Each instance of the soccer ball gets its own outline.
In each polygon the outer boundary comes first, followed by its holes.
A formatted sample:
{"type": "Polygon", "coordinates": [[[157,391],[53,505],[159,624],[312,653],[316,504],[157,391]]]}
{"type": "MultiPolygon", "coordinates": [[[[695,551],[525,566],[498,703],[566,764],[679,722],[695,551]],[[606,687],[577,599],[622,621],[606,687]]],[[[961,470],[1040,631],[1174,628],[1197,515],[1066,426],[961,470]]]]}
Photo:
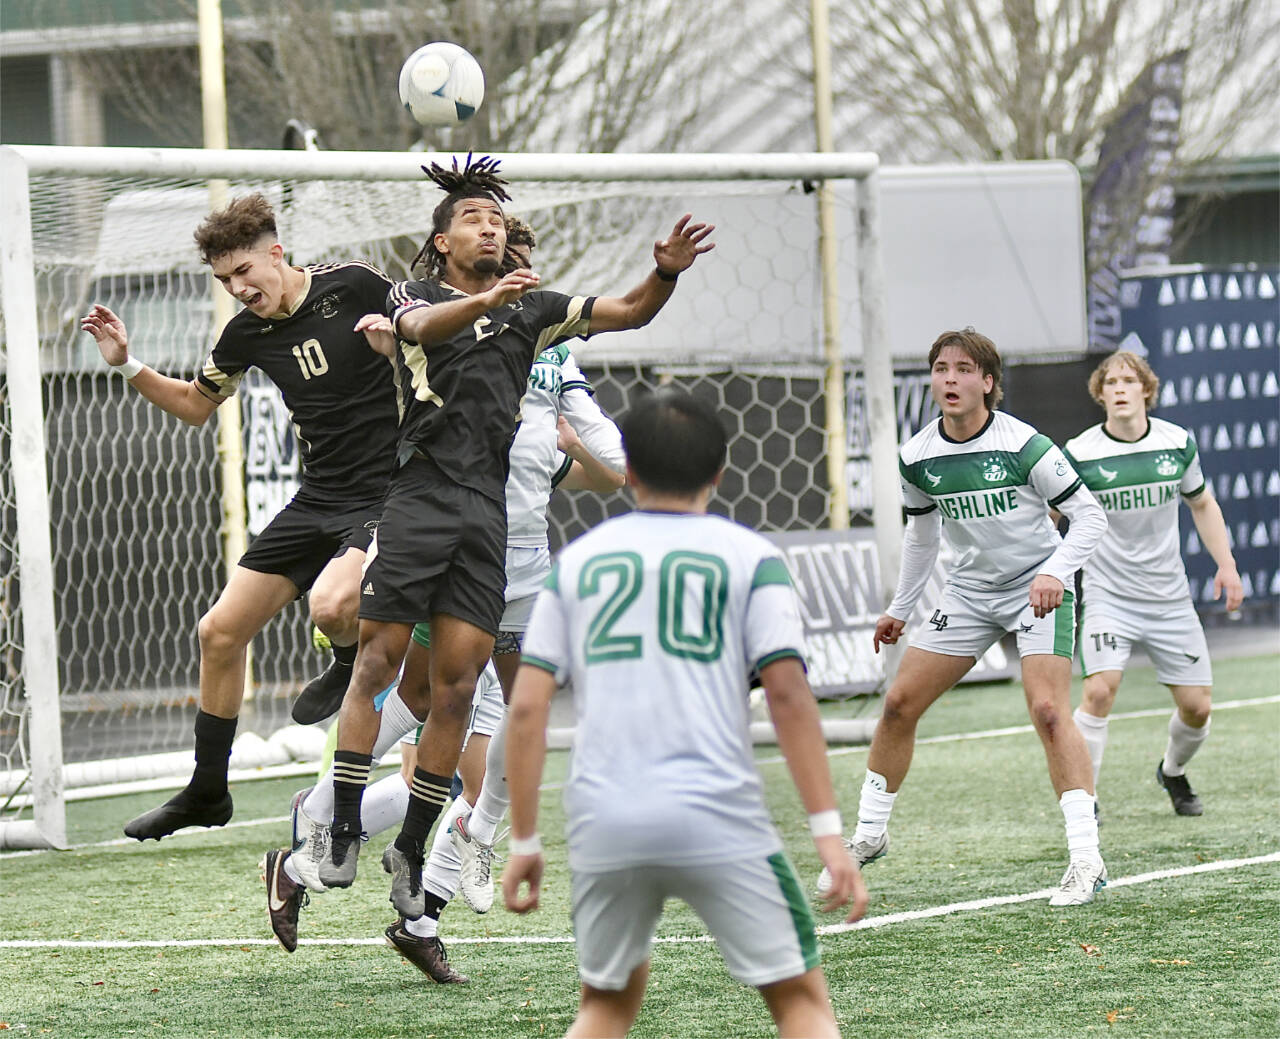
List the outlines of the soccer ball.
{"type": "Polygon", "coordinates": [[[404,106],[418,123],[427,126],[450,126],[464,122],[476,112],[484,97],[484,75],[475,58],[463,47],[447,42],[433,42],[417,49],[405,61],[399,74],[399,96],[404,106]]]}

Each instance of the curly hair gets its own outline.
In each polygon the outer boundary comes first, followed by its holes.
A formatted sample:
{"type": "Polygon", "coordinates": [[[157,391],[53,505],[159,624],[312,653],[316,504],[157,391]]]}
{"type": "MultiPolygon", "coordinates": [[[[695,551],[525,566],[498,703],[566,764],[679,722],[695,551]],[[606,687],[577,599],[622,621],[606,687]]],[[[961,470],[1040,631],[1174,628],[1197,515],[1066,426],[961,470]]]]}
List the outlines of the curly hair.
{"type": "Polygon", "coordinates": [[[536,235],[531,226],[517,217],[508,215],[505,219],[507,238],[507,248],[504,254],[500,273],[504,275],[526,265],[521,258],[512,253],[512,247],[524,247],[530,254],[537,245],[536,235]]]}
{"type": "Polygon", "coordinates": [[[277,228],[274,211],[263,193],[255,193],[235,199],[225,207],[208,215],[195,230],[194,239],[204,264],[210,264],[216,259],[238,250],[252,248],[264,237],[277,238],[277,228]]]}
{"type": "Polygon", "coordinates": [[[456,203],[466,198],[486,198],[500,205],[511,198],[506,190],[507,182],[497,175],[499,161],[488,156],[474,159],[469,152],[465,163],[460,170],[456,156],[452,161],[452,169],[447,169],[434,162],[422,168],[429,178],[446,192],[446,196],[433,211],[431,232],[410,265],[410,269],[420,263],[424,264],[429,278],[442,278],[445,267],[445,256],[438,251],[434,243],[435,236],[448,230],[456,203]]]}

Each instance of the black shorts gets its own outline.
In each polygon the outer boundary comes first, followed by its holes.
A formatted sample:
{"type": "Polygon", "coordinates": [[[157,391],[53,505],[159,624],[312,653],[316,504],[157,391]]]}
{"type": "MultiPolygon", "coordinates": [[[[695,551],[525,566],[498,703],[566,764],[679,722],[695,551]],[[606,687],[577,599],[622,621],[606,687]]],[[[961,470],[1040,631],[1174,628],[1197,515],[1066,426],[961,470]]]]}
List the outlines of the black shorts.
{"type": "Polygon", "coordinates": [[[345,504],[338,509],[321,509],[294,501],[286,506],[253,541],[239,561],[238,566],[258,572],[283,576],[290,580],[303,592],[307,591],[330,560],[352,549],[367,552],[382,511],[382,504],[349,506],[345,504]]]}
{"type": "Polygon", "coordinates": [[[455,482],[431,461],[416,453],[392,477],[376,540],[362,583],[360,619],[416,624],[440,613],[454,616],[495,635],[505,607],[505,549],[507,526],[505,504],[455,482]]]}

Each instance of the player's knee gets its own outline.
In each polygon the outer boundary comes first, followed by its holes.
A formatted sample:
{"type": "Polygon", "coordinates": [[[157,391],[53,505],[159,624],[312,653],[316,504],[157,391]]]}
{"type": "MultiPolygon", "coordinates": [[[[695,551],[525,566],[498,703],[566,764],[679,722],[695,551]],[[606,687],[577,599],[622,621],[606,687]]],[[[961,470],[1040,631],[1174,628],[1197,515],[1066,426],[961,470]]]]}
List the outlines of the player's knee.
{"type": "Polygon", "coordinates": [[[914,724],[919,718],[922,712],[916,699],[908,692],[895,684],[885,695],[881,720],[891,726],[906,724],[914,724]]]}
{"type": "Polygon", "coordinates": [[[1053,699],[1033,699],[1028,705],[1031,718],[1035,727],[1047,737],[1051,739],[1057,734],[1063,722],[1063,714],[1059,706],[1053,699]]]}
{"type": "Polygon", "coordinates": [[[215,607],[202,616],[198,625],[198,638],[202,657],[217,656],[237,653],[245,647],[246,641],[223,611],[215,607]]]}
{"type": "Polygon", "coordinates": [[[309,602],[310,616],[313,624],[329,635],[351,628],[357,623],[359,599],[357,595],[334,592],[313,592],[309,602]]]}
{"type": "Polygon", "coordinates": [[[451,681],[437,682],[432,686],[431,705],[431,713],[438,723],[443,722],[452,726],[464,728],[471,715],[471,708],[474,696],[476,679],[469,681],[464,677],[451,681]]]}
{"type": "Polygon", "coordinates": [[[1185,723],[1196,728],[1202,727],[1209,722],[1211,714],[1211,693],[1209,689],[1198,689],[1193,696],[1184,698],[1183,702],[1179,704],[1179,713],[1185,723]]]}

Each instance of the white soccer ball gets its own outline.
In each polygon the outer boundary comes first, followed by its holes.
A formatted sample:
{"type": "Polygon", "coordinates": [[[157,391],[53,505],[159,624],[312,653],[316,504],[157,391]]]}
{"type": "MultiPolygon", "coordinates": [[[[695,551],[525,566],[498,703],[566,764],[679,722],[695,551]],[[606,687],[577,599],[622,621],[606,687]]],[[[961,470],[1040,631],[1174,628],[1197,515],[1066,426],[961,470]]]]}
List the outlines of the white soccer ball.
{"type": "Polygon", "coordinates": [[[467,50],[457,44],[435,41],[417,49],[405,61],[399,74],[399,96],[404,106],[418,123],[425,126],[448,126],[460,124],[474,115],[484,98],[484,76],[479,64],[467,50]]]}

